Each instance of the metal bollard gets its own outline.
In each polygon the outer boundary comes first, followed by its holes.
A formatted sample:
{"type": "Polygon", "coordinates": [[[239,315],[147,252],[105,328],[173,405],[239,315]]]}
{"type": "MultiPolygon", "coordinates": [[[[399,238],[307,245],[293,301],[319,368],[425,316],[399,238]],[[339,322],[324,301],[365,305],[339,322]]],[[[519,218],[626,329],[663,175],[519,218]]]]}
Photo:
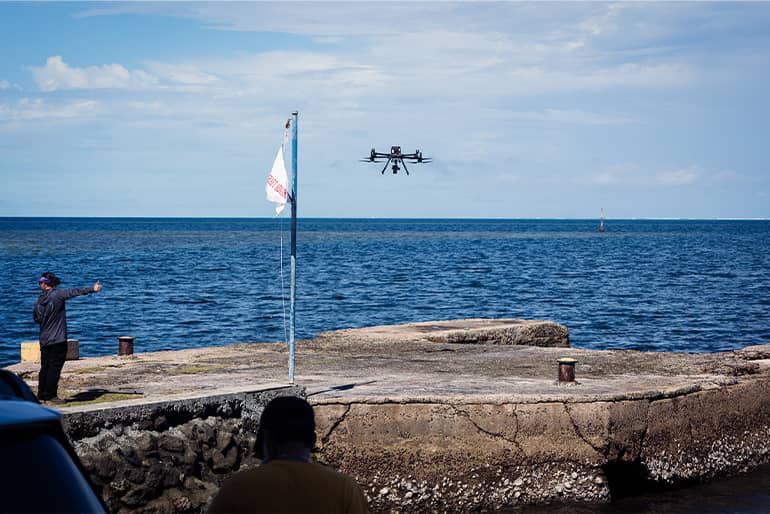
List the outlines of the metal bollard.
{"type": "Polygon", "coordinates": [[[558,383],[569,383],[575,381],[575,365],[577,361],[572,358],[561,358],[557,360],[559,364],[558,371],[558,383]]]}
{"type": "Polygon", "coordinates": [[[133,346],[135,337],[131,336],[118,336],[118,355],[122,356],[133,355],[133,346]]]}

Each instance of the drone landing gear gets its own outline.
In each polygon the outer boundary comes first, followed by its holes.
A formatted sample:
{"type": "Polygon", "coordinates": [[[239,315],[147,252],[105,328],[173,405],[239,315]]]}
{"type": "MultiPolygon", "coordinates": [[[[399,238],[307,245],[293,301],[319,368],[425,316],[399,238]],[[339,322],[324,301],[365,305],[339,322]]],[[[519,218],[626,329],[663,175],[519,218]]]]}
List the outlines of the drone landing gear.
{"type": "Polygon", "coordinates": [[[380,173],[384,175],[389,166],[393,174],[397,174],[399,170],[404,169],[406,176],[410,174],[406,164],[407,160],[411,163],[426,163],[431,162],[431,158],[424,158],[419,149],[412,154],[402,154],[400,146],[392,146],[390,153],[378,153],[373,147],[368,157],[360,160],[363,162],[373,162],[382,163],[377,159],[386,159],[385,163],[380,173]]]}

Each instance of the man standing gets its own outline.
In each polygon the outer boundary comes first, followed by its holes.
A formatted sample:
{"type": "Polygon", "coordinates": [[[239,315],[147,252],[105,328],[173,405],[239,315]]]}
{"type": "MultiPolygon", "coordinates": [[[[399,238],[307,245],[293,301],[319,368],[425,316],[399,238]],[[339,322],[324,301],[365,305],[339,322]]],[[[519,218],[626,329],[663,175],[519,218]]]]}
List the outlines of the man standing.
{"type": "Polygon", "coordinates": [[[261,416],[255,447],[258,457],[263,459],[262,464],[256,468],[240,471],[228,479],[214,498],[208,510],[208,514],[227,513],[369,513],[367,500],[362,489],[353,478],[322,465],[311,461],[310,455],[316,441],[314,413],[309,403],[301,398],[290,396],[274,398],[265,408],[261,416]]]}
{"type": "Polygon", "coordinates": [[[65,301],[71,298],[100,291],[102,287],[98,281],[90,288],[57,289],[62,281],[51,272],[46,272],[38,279],[41,292],[35,303],[34,310],[34,321],[40,325],[39,339],[41,359],[41,367],[39,375],[38,400],[52,403],[63,403],[64,401],[58,398],[58,384],[62,368],[66,359],[67,349],[67,329],[65,301]]]}

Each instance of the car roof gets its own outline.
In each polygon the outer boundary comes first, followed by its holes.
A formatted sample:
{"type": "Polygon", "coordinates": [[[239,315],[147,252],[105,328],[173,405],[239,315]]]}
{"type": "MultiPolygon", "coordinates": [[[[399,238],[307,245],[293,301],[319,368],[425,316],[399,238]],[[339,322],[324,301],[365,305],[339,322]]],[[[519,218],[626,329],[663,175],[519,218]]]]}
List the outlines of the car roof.
{"type": "Polygon", "coordinates": [[[56,411],[29,401],[11,399],[0,401],[0,431],[7,430],[29,429],[49,427],[52,424],[57,424],[61,422],[62,415],[56,411]]]}

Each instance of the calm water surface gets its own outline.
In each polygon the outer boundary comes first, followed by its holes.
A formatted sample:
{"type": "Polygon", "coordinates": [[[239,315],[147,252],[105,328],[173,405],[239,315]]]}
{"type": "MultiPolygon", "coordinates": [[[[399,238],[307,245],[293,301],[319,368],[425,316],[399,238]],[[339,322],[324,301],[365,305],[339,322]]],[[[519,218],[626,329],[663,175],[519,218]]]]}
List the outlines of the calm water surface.
{"type": "MultiPolygon", "coordinates": [[[[770,221],[671,221],[607,220],[607,232],[599,234],[595,220],[416,220],[300,219],[298,241],[297,336],[304,339],[324,330],[419,321],[476,317],[506,317],[553,320],[569,326],[572,346],[597,349],[619,348],[658,351],[714,352],[770,342],[770,221]]],[[[32,320],[32,306],[38,293],[36,280],[42,271],[52,270],[65,280],[62,287],[80,287],[101,280],[103,292],[67,302],[70,336],[80,340],[81,356],[116,354],[118,335],[135,335],[137,351],[213,346],[231,343],[285,340],[285,316],[289,297],[288,222],[284,219],[88,219],[0,218],[0,367],[19,361],[19,342],[37,338],[37,327],[32,320]]],[[[675,492],[636,497],[601,507],[554,506],[538,512],[769,512],[770,469],[766,467],[750,475],[675,492]]]]}
{"type": "MultiPolygon", "coordinates": [[[[306,339],[323,330],[407,322],[474,317],[507,317],[554,320],[569,326],[572,346],[587,348],[625,348],[658,351],[711,352],[770,342],[770,221],[607,221],[607,232],[599,235],[595,220],[381,220],[299,219],[296,336],[306,339]]],[[[187,348],[250,341],[284,341],[284,316],[289,297],[288,222],[284,219],[92,219],[0,218],[0,367],[18,361],[19,341],[38,338],[30,310],[38,293],[36,279],[42,271],[52,270],[65,280],[62,287],[86,286],[99,279],[105,288],[101,293],[67,302],[71,336],[80,340],[83,357],[115,353],[117,335],[135,335],[137,351],[187,348]]]]}

